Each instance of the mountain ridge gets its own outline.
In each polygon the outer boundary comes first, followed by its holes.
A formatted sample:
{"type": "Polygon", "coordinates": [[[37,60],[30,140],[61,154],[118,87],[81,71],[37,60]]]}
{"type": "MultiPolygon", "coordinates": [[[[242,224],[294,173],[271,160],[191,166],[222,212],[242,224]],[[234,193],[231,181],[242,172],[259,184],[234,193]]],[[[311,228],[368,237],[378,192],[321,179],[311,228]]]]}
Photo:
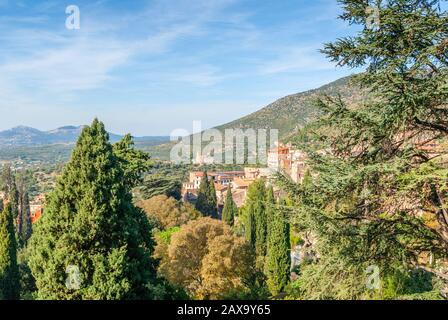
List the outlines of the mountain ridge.
{"type": "MultiPolygon", "coordinates": [[[[78,126],[69,125],[56,128],[56,129],[45,131],[40,130],[32,127],[20,125],[0,132],[0,148],[11,147],[30,147],[55,144],[74,144],[85,126],[84,125],[78,126]]],[[[135,137],[135,141],[144,142],[156,140],[158,141],[169,140],[169,137],[161,136],[144,136],[142,137],[135,137]]],[[[124,136],[112,133],[109,133],[110,139],[113,142],[118,141],[124,136]]]]}
{"type": "MultiPolygon", "coordinates": [[[[230,122],[214,127],[222,132],[226,129],[279,129],[279,141],[283,141],[318,115],[314,102],[318,97],[339,95],[349,104],[358,102],[366,97],[362,90],[350,83],[351,75],[329,83],[318,88],[285,96],[279,99],[255,112],[230,122]]],[[[63,148],[63,151],[58,152],[66,158],[80,133],[83,126],[65,126],[49,131],[42,131],[30,127],[21,126],[0,132],[0,160],[4,158],[13,159],[23,154],[32,155],[33,160],[35,153],[43,153],[36,149],[45,148],[49,150],[63,148]],[[71,144],[66,146],[63,144],[71,144]],[[54,149],[51,145],[55,145],[54,149]]],[[[151,136],[147,137],[135,137],[136,147],[149,152],[152,157],[164,160],[169,160],[171,149],[177,142],[170,142],[170,137],[160,136],[151,136]]],[[[118,141],[123,136],[110,133],[111,142],[118,141]]]]}
{"type": "Polygon", "coordinates": [[[354,102],[361,100],[363,96],[357,87],[350,84],[350,81],[354,76],[347,76],[314,89],[293,94],[288,95],[279,99],[255,112],[225,124],[215,127],[217,129],[221,131],[232,128],[237,129],[278,129],[280,139],[289,135],[316,117],[318,113],[314,106],[314,101],[320,96],[326,95],[331,96],[341,95],[341,97],[349,101],[354,102]]]}
{"type": "MultiPolygon", "coordinates": [[[[250,129],[279,129],[279,141],[285,141],[302,127],[317,117],[319,113],[315,106],[315,102],[319,97],[326,96],[335,96],[339,95],[349,104],[354,104],[364,99],[366,95],[360,88],[350,82],[354,75],[350,75],[336,80],[314,89],[285,96],[252,113],[227,123],[212,128],[223,132],[227,129],[250,129]]],[[[168,160],[171,149],[176,142],[165,143],[144,149],[152,155],[164,160],[168,160]]]]}

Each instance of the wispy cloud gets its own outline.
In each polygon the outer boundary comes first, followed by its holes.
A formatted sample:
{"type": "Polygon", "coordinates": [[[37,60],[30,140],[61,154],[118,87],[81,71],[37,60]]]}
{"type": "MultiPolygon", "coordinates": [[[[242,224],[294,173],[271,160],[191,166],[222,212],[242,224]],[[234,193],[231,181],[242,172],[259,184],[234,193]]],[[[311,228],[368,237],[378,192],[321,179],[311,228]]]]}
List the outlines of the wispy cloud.
{"type": "Polygon", "coordinates": [[[13,125],[22,124],[26,119],[40,121],[48,128],[78,120],[82,123],[93,116],[101,114],[117,128],[121,122],[123,126],[148,135],[148,127],[159,131],[170,123],[188,122],[199,117],[207,117],[209,124],[231,119],[224,114],[234,117],[248,113],[278,97],[276,93],[293,93],[309,86],[301,85],[311,78],[317,84],[339,76],[330,74],[334,68],[317,51],[327,38],[326,33],[336,32],[337,28],[325,29],[329,22],[334,6],[328,6],[328,1],[318,0],[312,4],[303,0],[268,1],[238,0],[145,0],[122,2],[107,0],[77,0],[81,10],[81,30],[73,31],[65,29],[65,7],[59,0],[23,1],[21,9],[17,9],[18,2],[0,0],[3,9],[0,15],[0,108],[3,116],[0,129],[13,125]],[[131,116],[142,112],[142,104],[145,108],[144,117],[138,121],[131,116]],[[188,113],[175,106],[192,106],[188,113]],[[114,115],[125,108],[129,110],[118,118],[114,115]],[[160,118],[165,114],[162,125],[155,117],[160,118]],[[214,113],[217,120],[210,119],[214,113]],[[150,115],[154,110],[154,120],[150,115]]]}
{"type": "Polygon", "coordinates": [[[322,56],[317,47],[310,48],[296,47],[288,47],[283,50],[279,50],[277,57],[276,57],[270,61],[263,62],[259,69],[260,74],[264,74],[295,73],[300,72],[305,73],[311,71],[329,70],[334,69],[334,64],[326,60],[324,56],[322,56]]]}

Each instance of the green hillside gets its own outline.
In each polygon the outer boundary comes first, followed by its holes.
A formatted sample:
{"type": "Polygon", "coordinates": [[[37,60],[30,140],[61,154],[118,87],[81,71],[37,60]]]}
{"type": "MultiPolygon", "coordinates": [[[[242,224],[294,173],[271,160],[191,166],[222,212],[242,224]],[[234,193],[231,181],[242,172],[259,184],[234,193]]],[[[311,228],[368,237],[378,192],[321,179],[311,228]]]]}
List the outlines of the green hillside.
{"type": "Polygon", "coordinates": [[[244,117],[218,127],[217,128],[221,130],[232,128],[237,129],[237,128],[244,129],[250,128],[257,129],[278,129],[280,134],[280,138],[284,137],[292,133],[296,129],[301,127],[316,116],[316,111],[313,104],[316,98],[322,95],[329,95],[333,96],[340,94],[344,99],[351,100],[360,100],[359,91],[349,85],[349,81],[350,77],[345,77],[317,89],[312,90],[287,96],[278,100],[271,104],[256,112],[244,117]]]}
{"type": "MultiPolygon", "coordinates": [[[[359,88],[353,87],[350,83],[350,77],[345,77],[316,89],[287,96],[280,99],[254,113],[215,128],[220,130],[231,129],[246,129],[250,128],[257,129],[278,129],[280,139],[284,139],[316,116],[316,110],[313,104],[319,96],[328,95],[332,96],[341,95],[347,102],[355,102],[362,99],[359,88]]],[[[151,153],[154,158],[159,158],[164,160],[168,160],[170,151],[174,143],[169,143],[147,148],[145,150],[151,153]]]]}

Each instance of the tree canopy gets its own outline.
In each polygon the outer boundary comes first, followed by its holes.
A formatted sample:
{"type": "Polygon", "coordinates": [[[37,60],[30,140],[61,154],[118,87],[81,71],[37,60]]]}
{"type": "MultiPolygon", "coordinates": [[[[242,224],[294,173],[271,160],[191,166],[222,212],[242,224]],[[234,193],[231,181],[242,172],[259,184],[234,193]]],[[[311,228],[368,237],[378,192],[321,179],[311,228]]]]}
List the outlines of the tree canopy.
{"type": "MultiPolygon", "coordinates": [[[[313,265],[306,267],[301,280],[304,297],[345,298],[366,297],[365,274],[366,267],[377,266],[382,271],[382,285],[404,265],[411,269],[423,265],[429,271],[429,260],[422,257],[436,255],[440,262],[446,259],[448,251],[448,227],[446,177],[448,94],[447,86],[448,70],[448,14],[439,8],[440,1],[416,1],[394,0],[378,3],[374,1],[340,0],[343,10],[341,18],[349,23],[362,26],[357,35],[326,44],[322,52],[339,65],[355,68],[363,67],[366,71],[355,76],[351,81],[368,93],[366,101],[352,104],[338,97],[325,97],[316,102],[322,113],[321,118],[307,127],[295,144],[307,152],[312,176],[308,176],[306,185],[295,186],[283,180],[283,185],[295,199],[297,206],[292,209],[294,222],[304,230],[311,230],[316,239],[314,246],[318,257],[313,265]],[[369,7],[378,9],[379,25],[373,29],[369,24],[369,7]],[[320,278],[320,285],[316,285],[315,278],[320,278]],[[333,278],[331,289],[327,284],[333,278]]],[[[435,270],[430,270],[434,275],[441,274],[435,270]]]]}
{"type": "Polygon", "coordinates": [[[115,149],[109,142],[109,137],[102,123],[95,119],[92,125],[83,129],[71,158],[57,182],[56,188],[50,195],[45,214],[38,222],[30,241],[30,253],[29,262],[38,290],[38,298],[45,299],[143,299],[152,297],[151,286],[155,286],[155,268],[152,258],[153,244],[150,225],[143,212],[132,204],[131,188],[141,166],[125,158],[132,154],[124,152],[125,146],[131,145],[128,137],[115,149]],[[74,286],[68,286],[66,281],[71,281],[72,271],[76,273],[74,286]],[[132,169],[137,167],[137,173],[132,169]]]}

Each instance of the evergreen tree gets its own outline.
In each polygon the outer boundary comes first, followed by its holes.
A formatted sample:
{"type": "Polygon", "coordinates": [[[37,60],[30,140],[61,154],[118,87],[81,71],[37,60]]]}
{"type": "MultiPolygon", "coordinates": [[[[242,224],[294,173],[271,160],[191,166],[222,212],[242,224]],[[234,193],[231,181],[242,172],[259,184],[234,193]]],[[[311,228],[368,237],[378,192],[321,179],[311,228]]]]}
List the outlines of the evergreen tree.
{"type": "Polygon", "coordinates": [[[235,217],[237,215],[238,211],[237,205],[235,203],[233,199],[231,186],[230,188],[230,185],[227,191],[226,198],[222,214],[222,220],[228,224],[228,225],[233,226],[235,217]]]}
{"type": "Polygon", "coordinates": [[[215,182],[213,177],[212,177],[209,184],[209,189],[208,194],[207,196],[211,214],[209,215],[212,217],[217,217],[217,199],[215,186],[215,182]]]}
{"type": "Polygon", "coordinates": [[[257,201],[254,202],[253,205],[256,227],[256,253],[259,258],[263,260],[266,255],[267,251],[267,234],[268,230],[267,221],[268,221],[267,216],[265,200],[266,199],[265,186],[265,180],[260,180],[257,190],[257,201]]]}
{"type": "Polygon", "coordinates": [[[256,225],[254,212],[251,210],[247,210],[246,208],[246,218],[244,232],[245,230],[245,236],[246,240],[251,247],[251,248],[255,249],[256,243],[256,225]]]}
{"type": "Polygon", "coordinates": [[[213,180],[209,180],[207,172],[204,172],[204,176],[199,187],[198,196],[195,207],[200,212],[205,216],[211,217],[215,215],[217,206],[216,194],[213,180]]]}
{"type": "Polygon", "coordinates": [[[207,201],[207,197],[209,190],[209,183],[208,176],[207,172],[204,172],[204,176],[202,179],[200,184],[198,193],[197,200],[195,204],[196,209],[200,212],[205,216],[209,216],[209,206],[207,201]]]}
{"type": "Polygon", "coordinates": [[[150,288],[154,288],[155,274],[154,262],[151,258],[153,247],[150,225],[144,213],[133,205],[130,180],[132,176],[125,162],[114,152],[103,124],[95,119],[91,126],[83,129],[71,158],[58,181],[54,191],[50,194],[45,214],[38,222],[29,243],[30,254],[29,262],[38,290],[38,298],[45,299],[143,299],[152,298],[153,294],[150,288]]]}
{"type": "Polygon", "coordinates": [[[1,178],[2,185],[1,186],[2,191],[3,191],[7,194],[9,194],[11,190],[11,188],[15,180],[15,179],[11,166],[8,164],[7,164],[3,166],[1,178]]]}
{"type": "Polygon", "coordinates": [[[267,237],[269,237],[270,229],[275,215],[276,203],[273,187],[274,186],[270,186],[267,188],[266,201],[266,206],[265,213],[266,211],[267,229],[267,237]]]}
{"type": "Polygon", "coordinates": [[[29,238],[31,237],[32,229],[31,215],[29,198],[26,183],[22,177],[18,184],[18,204],[19,202],[18,211],[18,219],[17,228],[18,240],[20,247],[25,246],[29,238]]]}
{"type": "Polygon", "coordinates": [[[20,289],[19,271],[17,261],[17,245],[15,235],[11,206],[9,203],[3,212],[0,213],[0,300],[12,300],[19,299],[20,289]]]}
{"type": "Polygon", "coordinates": [[[150,157],[148,153],[134,148],[135,144],[133,138],[129,133],[123,137],[123,139],[113,145],[113,151],[119,161],[122,168],[124,168],[124,174],[126,187],[130,189],[143,182],[143,174],[148,171],[152,164],[150,157]]]}
{"type": "Polygon", "coordinates": [[[286,204],[283,201],[275,212],[271,224],[268,239],[268,253],[266,261],[266,268],[267,284],[271,294],[276,295],[282,292],[288,284],[290,280],[291,257],[290,256],[290,229],[288,220],[282,212],[282,207],[286,204]]]}
{"type": "Polygon", "coordinates": [[[11,215],[12,213],[15,229],[15,233],[16,241],[20,246],[20,232],[22,228],[22,218],[20,214],[20,195],[14,178],[10,187],[9,186],[8,201],[11,206],[11,215]]]}
{"type": "MultiPolygon", "coordinates": [[[[366,99],[355,104],[334,96],[322,97],[317,103],[323,116],[308,126],[306,136],[296,144],[309,155],[308,163],[313,173],[312,183],[306,183],[302,186],[284,185],[297,202],[295,221],[312,234],[318,258],[314,263],[303,268],[300,282],[303,298],[350,299],[367,297],[364,272],[369,265],[378,265],[383,275],[394,274],[397,264],[413,269],[423,253],[432,254],[443,260],[448,257],[448,216],[446,208],[448,197],[446,186],[446,165],[448,129],[447,110],[448,93],[446,86],[448,76],[447,47],[448,29],[448,14],[440,8],[441,0],[406,0],[374,1],[340,0],[344,11],[341,17],[350,24],[360,25],[359,32],[354,36],[339,39],[326,45],[323,52],[338,65],[366,69],[350,81],[366,94],[366,99]],[[378,7],[377,26],[371,26],[372,7],[378,7]]],[[[448,279],[447,273],[424,267],[438,277],[448,279]]]]}
{"type": "Polygon", "coordinates": [[[257,257],[257,263],[262,269],[263,262],[266,255],[267,225],[267,220],[265,208],[266,191],[264,179],[259,179],[250,185],[247,196],[247,216],[248,220],[247,223],[246,238],[251,244],[253,240],[257,257]]]}
{"type": "Polygon", "coordinates": [[[20,214],[20,196],[16,181],[16,176],[12,169],[10,165],[4,165],[2,173],[2,189],[5,193],[6,198],[11,207],[10,209],[12,214],[15,228],[15,233],[16,241],[20,243],[20,233],[22,226],[22,218],[20,214]]]}
{"type": "Polygon", "coordinates": [[[307,169],[304,175],[304,177],[302,181],[302,185],[307,186],[309,186],[312,182],[312,177],[311,173],[309,169],[307,169]]]}

